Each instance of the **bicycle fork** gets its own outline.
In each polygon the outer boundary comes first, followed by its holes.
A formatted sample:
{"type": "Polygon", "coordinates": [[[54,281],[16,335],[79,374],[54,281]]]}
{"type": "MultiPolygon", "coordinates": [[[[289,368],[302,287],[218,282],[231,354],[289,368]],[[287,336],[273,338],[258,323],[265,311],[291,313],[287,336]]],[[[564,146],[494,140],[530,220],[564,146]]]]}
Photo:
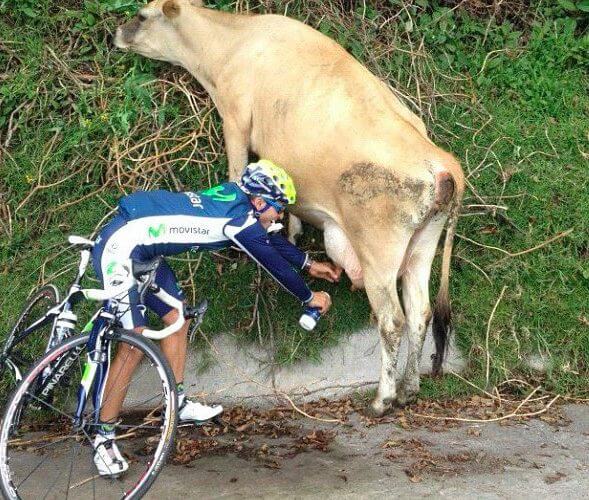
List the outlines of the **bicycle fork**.
{"type": "Polygon", "coordinates": [[[84,330],[86,330],[89,326],[92,330],[87,346],[87,359],[85,363],[82,377],[78,389],[76,410],[74,416],[74,428],[82,428],[87,422],[83,419],[83,414],[90,395],[92,395],[94,410],[91,420],[92,424],[96,424],[99,420],[102,397],[108,374],[108,370],[110,363],[110,340],[105,338],[104,331],[106,327],[103,321],[91,321],[84,330]]]}

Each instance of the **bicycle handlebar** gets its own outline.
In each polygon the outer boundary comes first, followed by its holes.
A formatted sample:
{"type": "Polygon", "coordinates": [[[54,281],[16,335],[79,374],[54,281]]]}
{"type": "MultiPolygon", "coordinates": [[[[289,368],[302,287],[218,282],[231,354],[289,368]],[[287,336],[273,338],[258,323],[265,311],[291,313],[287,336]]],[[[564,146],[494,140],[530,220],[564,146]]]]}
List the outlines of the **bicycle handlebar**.
{"type": "MultiPolygon", "coordinates": [[[[148,338],[156,340],[160,340],[174,333],[184,326],[185,321],[184,312],[184,303],[169,294],[164,290],[160,288],[154,294],[164,302],[179,312],[178,319],[172,324],[160,330],[154,330],[147,328],[143,330],[142,334],[148,338]]],[[[108,290],[100,289],[85,289],[79,290],[86,299],[97,301],[106,301],[120,296],[124,296],[138,282],[131,272],[128,277],[119,285],[108,290]]],[[[77,283],[84,274],[90,258],[90,249],[93,248],[95,243],[82,237],[71,235],[68,239],[70,244],[82,246],[77,283]]]]}
{"type": "Polygon", "coordinates": [[[155,295],[170,306],[178,311],[178,319],[172,324],[160,330],[154,330],[147,328],[143,330],[142,335],[154,340],[160,340],[169,336],[170,335],[175,333],[183,327],[185,322],[184,311],[184,303],[181,301],[170,295],[164,290],[161,287],[155,295]]]}
{"type": "Polygon", "coordinates": [[[104,301],[118,297],[116,296],[121,296],[127,293],[136,283],[136,281],[132,275],[129,275],[126,280],[119,285],[108,290],[100,289],[84,289],[80,290],[81,292],[87,299],[97,301],[104,301]]]}

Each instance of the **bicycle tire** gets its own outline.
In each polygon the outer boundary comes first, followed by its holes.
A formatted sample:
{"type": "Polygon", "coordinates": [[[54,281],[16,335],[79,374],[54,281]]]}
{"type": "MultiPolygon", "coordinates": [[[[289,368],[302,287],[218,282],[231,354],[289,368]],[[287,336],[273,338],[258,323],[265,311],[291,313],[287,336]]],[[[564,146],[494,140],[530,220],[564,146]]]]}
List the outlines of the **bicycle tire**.
{"type": "MultiPolygon", "coordinates": [[[[28,326],[38,319],[50,309],[60,303],[59,290],[52,284],[48,284],[34,292],[21,312],[11,331],[2,347],[2,352],[9,353],[20,343],[24,342],[31,337],[29,336],[23,339],[19,343],[15,343],[18,334],[25,330],[28,326]],[[32,321],[29,321],[31,313],[41,304],[41,310],[36,313],[32,321]]],[[[18,357],[14,354],[6,358],[15,364],[22,373],[29,369],[35,358],[33,352],[24,357],[18,357]]],[[[34,337],[36,346],[32,345],[28,346],[29,350],[37,350],[46,349],[52,330],[52,325],[47,335],[43,335],[46,339],[39,336],[34,337]]],[[[8,365],[6,361],[0,364],[0,380],[1,380],[8,365]]],[[[47,325],[41,328],[47,330],[47,325]]],[[[35,330],[32,334],[39,330],[35,330]]]]}
{"type": "MultiPolygon", "coordinates": [[[[9,453],[10,440],[15,433],[15,425],[20,430],[26,431],[29,421],[22,422],[22,412],[27,410],[27,398],[31,397],[29,390],[40,373],[57,359],[64,359],[70,353],[79,359],[87,357],[86,348],[90,334],[69,338],[48,353],[32,367],[15,390],[6,406],[0,431],[0,487],[5,498],[15,499],[24,498],[39,498],[38,490],[22,497],[18,489],[46,459],[44,459],[27,474],[19,469],[18,463],[28,463],[29,457],[20,457],[26,454],[37,456],[51,455],[56,472],[62,478],[66,476],[59,463],[60,455],[51,446],[69,441],[81,443],[78,448],[78,453],[85,442],[92,443],[90,435],[82,427],[81,431],[72,430],[72,434],[62,434],[52,441],[40,441],[49,443],[31,451],[19,449],[18,439],[12,447],[14,454],[9,453]],[[17,487],[14,483],[24,476],[27,476],[17,487]]],[[[161,413],[161,423],[152,427],[160,429],[161,435],[152,459],[146,463],[146,471],[139,470],[139,481],[126,491],[120,486],[110,480],[123,494],[116,498],[140,498],[149,490],[165,463],[173,445],[176,431],[178,415],[176,385],[173,373],[167,361],[153,342],[137,334],[121,332],[116,335],[115,341],[125,343],[140,350],[151,366],[155,365],[167,403],[161,413]]],[[[71,460],[66,495],[73,488],[71,479],[74,463],[83,463],[72,455],[71,460]]],[[[110,497],[103,482],[99,486],[101,499],[110,497]]],[[[95,495],[96,491],[95,481],[97,477],[92,477],[92,487],[95,495]]],[[[59,422],[53,426],[53,432],[62,424],[59,422]]],[[[33,490],[39,487],[33,478],[33,490]]],[[[30,433],[39,432],[33,425],[30,433]]],[[[93,448],[91,443],[88,452],[93,454],[93,448]]],[[[48,477],[42,476],[44,482],[49,483],[48,477]]],[[[72,450],[77,444],[71,444],[72,450]]],[[[51,487],[56,485],[57,478],[51,487]]],[[[76,494],[84,495],[83,491],[76,494]]],[[[50,494],[47,490],[45,497],[50,494]]],[[[120,478],[113,481],[120,482],[120,478]]]]}

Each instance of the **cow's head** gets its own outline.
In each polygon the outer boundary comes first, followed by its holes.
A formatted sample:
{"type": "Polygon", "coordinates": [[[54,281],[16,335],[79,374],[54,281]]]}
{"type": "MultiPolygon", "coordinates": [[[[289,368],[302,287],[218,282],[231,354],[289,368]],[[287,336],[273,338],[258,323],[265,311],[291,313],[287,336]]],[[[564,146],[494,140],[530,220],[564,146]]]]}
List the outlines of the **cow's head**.
{"type": "Polygon", "coordinates": [[[178,26],[179,19],[183,11],[195,7],[202,7],[202,0],[154,0],[141,8],[132,20],[118,27],[115,38],[114,43],[118,48],[135,52],[150,58],[166,61],[179,65],[184,44],[178,26]]]}

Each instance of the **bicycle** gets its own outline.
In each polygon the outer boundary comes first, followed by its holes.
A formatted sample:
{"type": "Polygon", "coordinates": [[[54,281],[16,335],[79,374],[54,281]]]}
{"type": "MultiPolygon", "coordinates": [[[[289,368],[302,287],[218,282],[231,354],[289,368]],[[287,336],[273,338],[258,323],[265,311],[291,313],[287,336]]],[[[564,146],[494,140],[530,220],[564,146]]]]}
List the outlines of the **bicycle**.
{"type": "Polygon", "coordinates": [[[125,454],[131,467],[120,477],[107,477],[98,484],[101,498],[140,498],[149,488],[161,470],[172,447],[177,425],[177,395],[175,378],[167,361],[150,339],[162,339],[180,329],[186,319],[194,319],[193,332],[200,324],[206,311],[206,301],[195,307],[188,307],[155,285],[154,279],[161,257],[145,263],[130,261],[128,277],[115,290],[83,289],[81,284],[94,242],[78,237],[69,237],[70,244],[82,246],[78,274],[64,299],[25,329],[17,339],[29,335],[38,328],[53,321],[50,343],[56,339],[59,320],[67,311],[70,324],[61,343],[49,350],[21,379],[6,407],[0,431],[0,487],[5,498],[67,497],[71,494],[96,496],[96,471],[94,461],[93,437],[96,433],[101,409],[105,402],[104,393],[107,378],[116,386],[118,374],[109,372],[110,360],[119,349],[141,353],[142,360],[125,388],[126,394],[116,427],[118,443],[128,439],[125,454]],[[126,310],[122,298],[132,286],[137,286],[141,297],[149,291],[180,312],[176,322],[160,330],[145,329],[142,335],[121,329],[119,319],[126,310]],[[74,306],[84,299],[104,302],[79,335],[75,333],[74,306]],[[131,445],[138,448],[131,452],[131,445]]]}

